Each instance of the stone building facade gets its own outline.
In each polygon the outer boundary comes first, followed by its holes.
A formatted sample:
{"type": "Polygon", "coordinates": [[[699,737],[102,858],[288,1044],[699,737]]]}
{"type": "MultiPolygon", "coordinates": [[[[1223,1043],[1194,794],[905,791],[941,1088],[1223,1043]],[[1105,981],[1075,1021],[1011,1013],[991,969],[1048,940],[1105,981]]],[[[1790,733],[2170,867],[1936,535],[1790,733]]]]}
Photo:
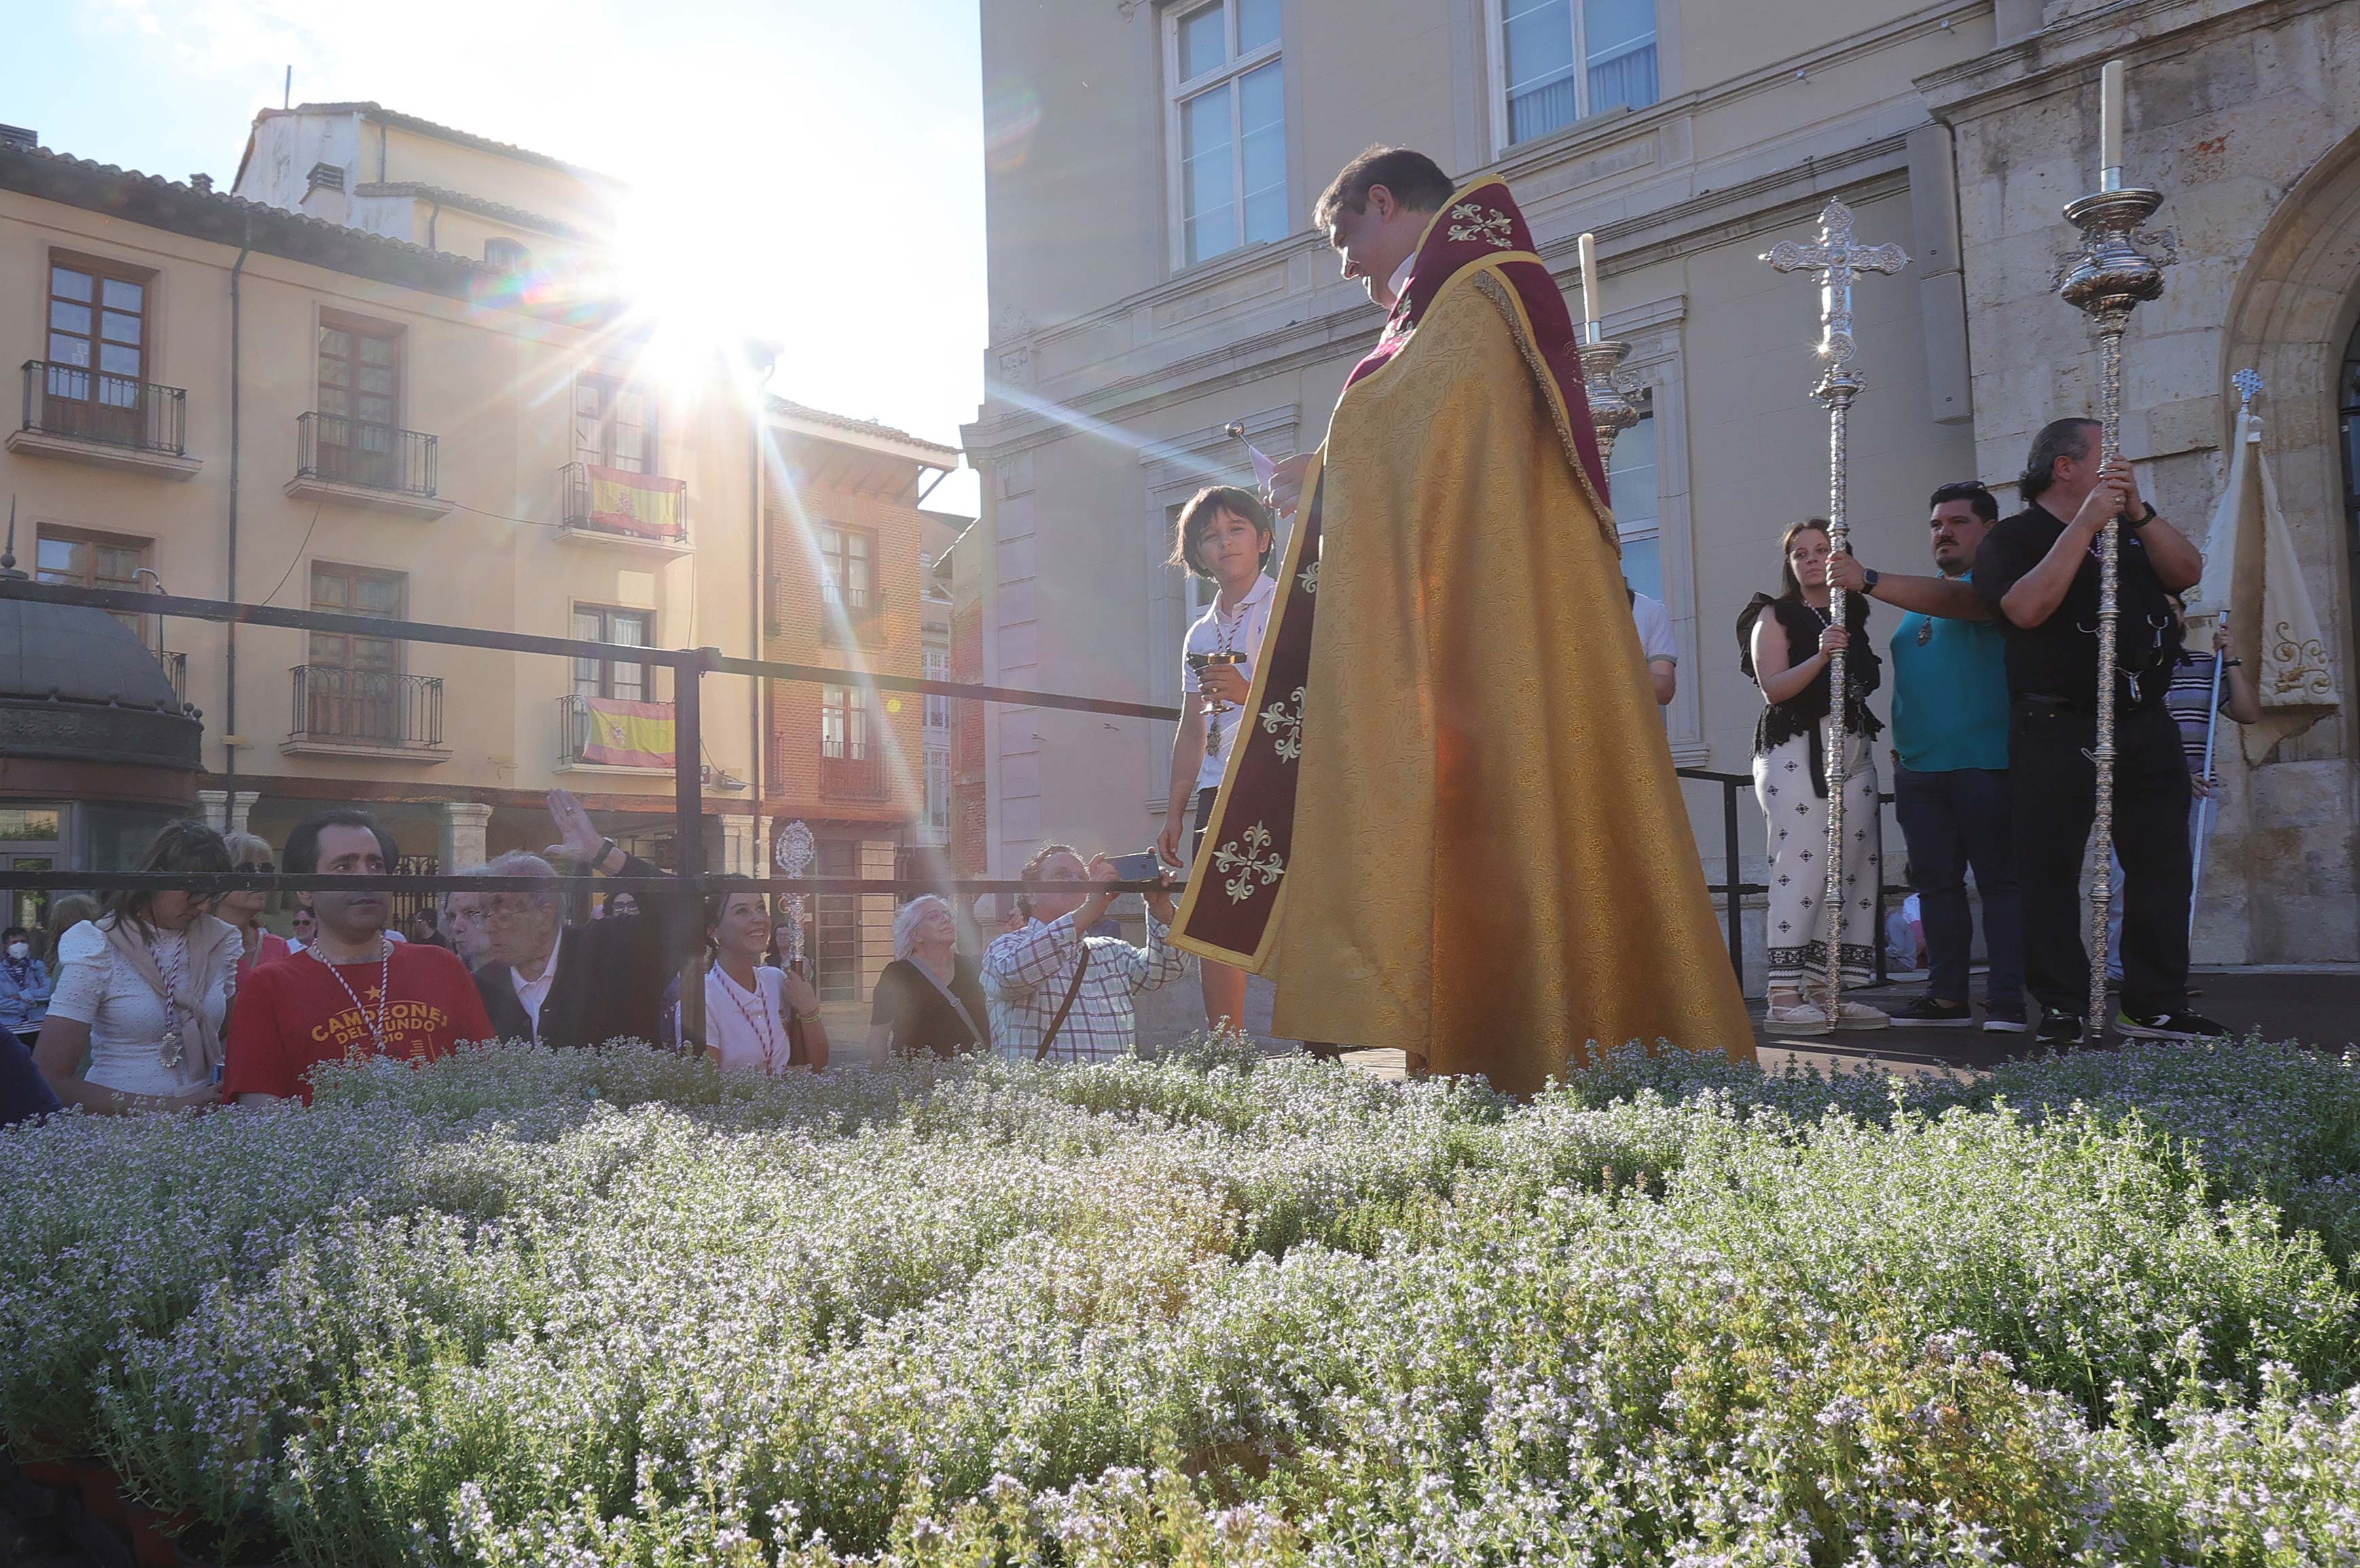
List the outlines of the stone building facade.
{"type": "MultiPolygon", "coordinates": [[[[1865,394],[1852,417],[1851,506],[1857,551],[1885,570],[1925,571],[1924,497],[1936,485],[1979,474],[2007,500],[2031,430],[2094,401],[2082,320],[2049,292],[2049,270],[2076,237],[2059,210],[2094,185],[2098,64],[2129,60],[2134,172],[2164,190],[2181,245],[2166,299],[2134,324],[2126,443],[2170,514],[2199,529],[2210,511],[2233,409],[2225,378],[2248,363],[2270,378],[2271,448],[2342,667],[2352,654],[2350,538],[2336,415],[2360,243],[2336,183],[2360,116],[2347,80],[2360,5],[2174,0],[1899,5],[1890,0],[1780,0],[1710,10],[1689,0],[1500,5],[1499,0],[1190,0],[1058,5],[982,0],[991,313],[988,398],[966,437],[985,485],[976,589],[986,679],[1137,700],[1177,700],[1180,638],[1199,592],[1164,564],[1171,511],[1200,485],[1250,475],[1229,420],[1273,455],[1317,443],[1348,369],[1373,340],[1379,316],[1307,223],[1311,201],[1338,166],[1372,142],[1419,147],[1459,175],[1508,180],[1569,297],[1579,233],[1597,234],[1606,331],[1629,341],[1648,419],[1616,445],[1614,496],[1628,576],[1669,606],[1681,644],[1680,693],[1665,716],[1680,763],[1743,775],[1760,696],[1737,670],[1733,620],[1752,592],[1775,585],[1778,530],[1826,506],[1824,413],[1811,401],[1817,294],[1757,259],[1777,239],[1804,237],[1830,195],[1852,204],[1863,240],[1902,244],[1911,268],[1856,290],[1865,394]]],[[[2200,959],[2259,962],[2360,959],[2352,882],[2353,741],[2348,715],[2232,783],[2200,936],[2200,959]]],[[[1148,842],[1164,796],[1169,727],[1000,709],[985,733],[986,860],[1001,876],[1048,837],[1119,850],[1148,842]]],[[[1709,878],[1725,870],[1721,788],[1703,780],[1688,789],[1709,878]]],[[[1760,823],[1749,800],[1740,811],[1739,872],[1760,877],[1760,823]]],[[[1901,877],[1900,836],[1887,819],[1888,882],[1901,877]]]]}

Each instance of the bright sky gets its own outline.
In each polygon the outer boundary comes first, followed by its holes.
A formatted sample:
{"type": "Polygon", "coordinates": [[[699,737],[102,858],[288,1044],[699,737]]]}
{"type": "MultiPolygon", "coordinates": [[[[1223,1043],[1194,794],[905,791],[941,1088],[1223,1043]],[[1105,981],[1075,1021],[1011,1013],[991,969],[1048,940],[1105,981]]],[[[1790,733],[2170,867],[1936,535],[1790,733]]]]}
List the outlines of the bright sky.
{"type": "MultiPolygon", "coordinates": [[[[742,305],[745,330],[788,345],[772,388],[785,397],[952,444],[980,400],[986,330],[979,52],[976,0],[422,0],[394,6],[318,4],[316,0],[80,0],[63,6],[0,0],[0,122],[33,128],[51,149],[173,179],[205,171],[228,190],[255,111],[278,104],[291,63],[294,101],[365,100],[573,161],[623,179],[682,219],[682,254],[726,262],[711,284],[742,305]]],[[[964,473],[943,485],[928,505],[973,513],[976,484],[964,473]]]]}

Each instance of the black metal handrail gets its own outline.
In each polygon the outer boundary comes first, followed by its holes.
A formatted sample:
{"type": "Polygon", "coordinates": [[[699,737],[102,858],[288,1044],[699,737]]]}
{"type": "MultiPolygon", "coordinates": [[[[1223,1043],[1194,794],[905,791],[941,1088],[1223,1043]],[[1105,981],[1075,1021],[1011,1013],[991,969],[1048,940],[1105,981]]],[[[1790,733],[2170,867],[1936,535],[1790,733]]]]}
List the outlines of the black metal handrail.
{"type": "MultiPolygon", "coordinates": [[[[585,754],[590,745],[593,730],[592,716],[585,699],[578,694],[570,693],[558,697],[561,767],[581,766],[588,761],[585,754]]],[[[640,766],[628,763],[591,763],[592,766],[640,766]]],[[[669,771],[661,764],[649,766],[650,772],[669,771]]],[[[668,713],[673,711],[671,703],[654,703],[668,713]]]]}
{"type": "Polygon", "coordinates": [[[25,431],[146,452],[185,456],[185,390],[79,366],[30,359],[22,365],[23,397],[22,428],[25,431]]]}
{"type": "Polygon", "coordinates": [[[184,704],[187,700],[186,685],[188,657],[186,650],[168,650],[157,649],[155,655],[177,699],[184,704]]]}
{"type": "Polygon", "coordinates": [[[438,474],[437,438],[433,435],[317,412],[299,414],[298,477],[423,498],[435,497],[438,474]]]}
{"type": "Polygon", "coordinates": [[[684,490],[666,481],[667,489],[636,492],[641,497],[625,517],[595,509],[589,465],[576,461],[561,469],[562,516],[564,526],[574,530],[605,534],[626,539],[639,539],[683,544],[687,538],[684,521],[684,490]]]}
{"type": "Polygon", "coordinates": [[[290,740],[398,749],[440,746],[442,736],[442,678],[330,665],[300,665],[291,669],[293,700],[290,740]]]}
{"type": "MultiPolygon", "coordinates": [[[[1680,767],[1674,770],[1679,779],[1717,784],[1721,789],[1724,851],[1723,881],[1707,884],[1707,892],[1723,896],[1726,927],[1726,940],[1731,960],[1742,981],[1743,975],[1742,909],[1744,897],[1769,892],[1768,885],[1739,880],[1740,793],[1753,788],[1752,777],[1699,768],[1680,767]]],[[[1880,985],[1888,977],[1882,928],[1885,896],[1910,891],[1905,887],[1886,883],[1878,888],[1875,976],[1880,985]]],[[[1879,795],[1880,805],[1892,803],[1896,797],[1888,793],[1879,795]]]]}

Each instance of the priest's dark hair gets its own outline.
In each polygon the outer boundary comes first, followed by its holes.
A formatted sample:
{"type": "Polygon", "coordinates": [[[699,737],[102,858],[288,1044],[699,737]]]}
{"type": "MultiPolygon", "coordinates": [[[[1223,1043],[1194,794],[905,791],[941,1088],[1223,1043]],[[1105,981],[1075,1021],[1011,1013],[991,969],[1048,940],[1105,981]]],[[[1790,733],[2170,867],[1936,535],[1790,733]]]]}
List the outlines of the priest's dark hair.
{"type": "Polygon", "coordinates": [[[1274,547],[1274,523],[1269,511],[1259,496],[1243,487],[1224,485],[1203,488],[1182,507],[1175,524],[1173,551],[1166,564],[1179,566],[1197,576],[1212,581],[1215,574],[1201,554],[1204,535],[1222,513],[1231,514],[1254,527],[1262,539],[1261,561],[1266,566],[1274,547]]]}
{"type": "Polygon", "coordinates": [[[297,874],[316,873],[319,862],[319,840],[322,831],[333,826],[366,828],[375,837],[389,871],[399,858],[397,840],[369,812],[356,808],[331,808],[304,818],[290,833],[283,857],[286,871],[297,874]]]}
{"type": "MultiPolygon", "coordinates": [[[[191,818],[167,822],[132,871],[141,873],[199,874],[229,872],[234,869],[228,846],[221,834],[208,824],[191,818]]],[[[158,891],[153,888],[115,889],[104,895],[101,908],[117,927],[132,927],[144,933],[152,932],[151,910],[158,891]]],[[[199,895],[198,909],[203,909],[216,895],[199,895]]]]}
{"type": "Polygon", "coordinates": [[[1950,482],[1939,486],[1932,494],[1928,502],[1929,509],[1958,501],[1967,501],[1976,517],[1986,522],[1997,522],[1999,516],[1999,506],[1995,495],[1978,481],[1950,482]]]}
{"type": "Polygon", "coordinates": [[[2090,430],[2103,429],[2100,422],[2087,417],[2072,417],[2051,421],[2036,434],[2024,471],[2017,482],[2021,499],[2028,505],[2054,485],[2053,464],[2060,456],[2079,461],[2088,459],[2092,444],[2090,430]]]}
{"type": "Polygon", "coordinates": [[[1804,531],[1817,531],[1831,538],[1831,527],[1827,519],[1817,517],[1808,517],[1787,527],[1780,538],[1780,600],[1800,601],[1804,598],[1801,585],[1794,572],[1791,561],[1791,547],[1796,538],[1804,531]]]}
{"type": "Polygon", "coordinates": [[[1371,189],[1384,186],[1397,203],[1412,212],[1438,212],[1456,189],[1451,180],[1433,159],[1416,151],[1377,145],[1363,151],[1343,168],[1318,198],[1314,212],[1314,226],[1323,231],[1332,229],[1339,212],[1364,212],[1371,189]]]}

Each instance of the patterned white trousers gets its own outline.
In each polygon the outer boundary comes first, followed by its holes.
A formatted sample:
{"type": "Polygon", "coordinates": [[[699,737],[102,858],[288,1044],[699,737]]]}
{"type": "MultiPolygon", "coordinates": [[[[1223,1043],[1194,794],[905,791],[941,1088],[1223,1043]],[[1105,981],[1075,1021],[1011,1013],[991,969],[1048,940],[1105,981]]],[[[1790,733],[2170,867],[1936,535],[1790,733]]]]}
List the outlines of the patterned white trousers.
{"type": "MultiPolygon", "coordinates": [[[[1753,771],[1758,801],[1764,812],[1769,850],[1767,929],[1768,987],[1774,992],[1811,991],[1823,985],[1828,964],[1826,914],[1827,803],[1812,773],[1810,738],[1800,735],[1754,758],[1753,771]]],[[[1845,986],[1866,985],[1873,979],[1881,869],[1881,811],[1872,744],[1857,735],[1849,736],[1849,771],[1844,792],[1843,906],[1840,934],[1840,962],[1845,986]]]]}

